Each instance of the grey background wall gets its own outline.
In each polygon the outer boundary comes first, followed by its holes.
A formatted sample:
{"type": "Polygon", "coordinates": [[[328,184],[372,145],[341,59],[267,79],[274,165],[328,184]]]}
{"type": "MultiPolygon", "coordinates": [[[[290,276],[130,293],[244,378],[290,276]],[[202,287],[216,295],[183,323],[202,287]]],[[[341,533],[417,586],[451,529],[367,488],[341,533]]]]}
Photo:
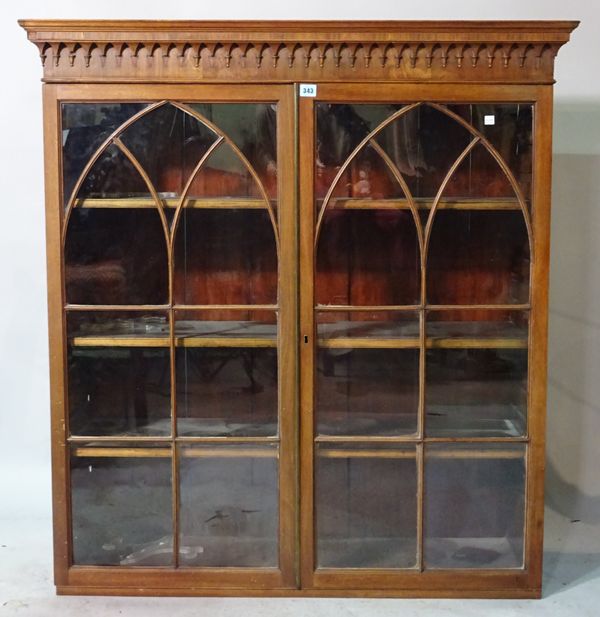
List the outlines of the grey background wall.
{"type": "Polygon", "coordinates": [[[230,1],[226,3],[105,0],[94,3],[64,0],[52,4],[38,0],[2,3],[0,10],[3,44],[0,57],[4,92],[0,93],[0,168],[1,172],[0,229],[0,519],[11,516],[47,518],[50,505],[48,358],[47,346],[41,97],[41,67],[37,53],[16,23],[17,18],[70,18],[323,19],[580,19],[583,23],[557,58],[555,102],[554,177],[548,427],[547,505],[567,518],[600,525],[600,472],[598,439],[600,435],[600,84],[598,63],[600,59],[600,4],[586,0],[505,0],[501,3],[431,0],[427,3],[401,3],[396,0],[381,0],[376,4],[353,0],[338,1],[305,0],[301,3],[230,1]]]}

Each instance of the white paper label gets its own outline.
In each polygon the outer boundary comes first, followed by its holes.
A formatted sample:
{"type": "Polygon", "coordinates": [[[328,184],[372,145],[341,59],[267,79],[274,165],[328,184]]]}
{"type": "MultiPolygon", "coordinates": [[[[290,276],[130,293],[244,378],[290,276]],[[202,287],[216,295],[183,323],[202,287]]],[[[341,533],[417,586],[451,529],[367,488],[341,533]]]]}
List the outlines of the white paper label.
{"type": "Polygon", "coordinates": [[[317,84],[299,84],[299,95],[302,97],[316,97],[317,93],[317,84]]]}
{"type": "Polygon", "coordinates": [[[495,115],[484,115],[484,125],[495,125],[495,115]]]}

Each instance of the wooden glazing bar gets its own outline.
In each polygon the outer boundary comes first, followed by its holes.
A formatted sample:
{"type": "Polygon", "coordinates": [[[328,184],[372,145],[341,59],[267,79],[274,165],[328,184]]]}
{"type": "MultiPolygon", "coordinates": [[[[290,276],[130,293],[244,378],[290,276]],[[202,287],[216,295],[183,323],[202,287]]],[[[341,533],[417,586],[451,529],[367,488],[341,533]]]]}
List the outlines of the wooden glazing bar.
{"type": "Polygon", "coordinates": [[[170,304],[152,305],[98,305],[76,304],[66,304],[63,308],[67,311],[96,311],[100,312],[105,311],[129,311],[146,312],[155,311],[157,312],[162,311],[166,311],[170,308],[170,304]]]}
{"type": "Polygon", "coordinates": [[[423,227],[416,204],[409,187],[404,177],[386,151],[379,145],[375,139],[371,139],[367,144],[377,152],[398,184],[399,184],[406,199],[408,207],[411,212],[416,229],[419,246],[419,257],[421,262],[424,248],[424,232],[423,227]]]}
{"type": "Polygon", "coordinates": [[[525,436],[520,436],[518,437],[514,436],[500,437],[496,436],[492,437],[470,437],[458,436],[456,437],[424,437],[423,441],[426,443],[437,443],[458,444],[463,443],[467,444],[486,443],[492,444],[497,443],[511,444],[516,443],[528,443],[528,438],[525,436]]]}
{"type": "MultiPolygon", "coordinates": [[[[417,562],[418,571],[423,571],[424,567],[424,481],[424,448],[422,442],[426,429],[425,419],[426,369],[426,314],[424,310],[420,310],[419,315],[419,366],[418,399],[417,433],[421,440],[417,448],[417,562]]],[[[421,276],[422,284],[425,284],[424,260],[422,257],[421,262],[422,271],[421,276]]],[[[424,299],[425,288],[423,288],[421,292],[424,299]]]]}
{"type": "Polygon", "coordinates": [[[373,435],[317,435],[314,440],[317,443],[395,443],[399,444],[438,443],[456,444],[461,443],[469,444],[474,443],[527,443],[529,439],[525,436],[517,437],[443,437],[429,437],[425,436],[421,438],[415,433],[408,435],[389,436],[373,435]]]}
{"type": "Polygon", "coordinates": [[[248,311],[256,311],[267,310],[278,311],[280,307],[276,304],[234,304],[230,305],[226,304],[214,304],[198,305],[178,304],[174,304],[173,309],[177,311],[180,310],[195,310],[199,311],[206,310],[248,311]]]}
{"type": "Polygon", "coordinates": [[[118,435],[114,436],[110,435],[93,436],[75,435],[70,435],[67,440],[68,443],[83,443],[87,444],[99,442],[117,443],[122,440],[125,444],[138,443],[144,443],[148,442],[153,443],[165,443],[170,444],[172,440],[171,436],[157,436],[135,435],[118,435]]]}
{"type": "Polygon", "coordinates": [[[179,457],[190,458],[279,458],[279,450],[275,448],[225,448],[191,447],[189,448],[180,448],[179,453],[179,457]]]}
{"type": "Polygon", "coordinates": [[[371,436],[367,435],[353,435],[349,436],[339,435],[317,435],[314,440],[317,443],[385,443],[411,444],[418,443],[420,440],[417,434],[413,433],[408,435],[390,436],[375,435],[371,436]]]}
{"type": "Polygon", "coordinates": [[[420,305],[319,305],[319,304],[315,306],[315,311],[347,312],[383,312],[388,311],[392,312],[411,311],[416,311],[423,307],[420,305]]]}
{"type": "Polygon", "coordinates": [[[459,304],[455,305],[437,304],[427,304],[423,307],[429,311],[469,310],[487,310],[494,311],[492,310],[511,311],[523,311],[531,309],[529,302],[524,304],[459,304]]]}
{"type": "Polygon", "coordinates": [[[413,459],[417,458],[417,454],[414,449],[408,450],[392,450],[376,449],[370,450],[364,449],[322,449],[317,451],[317,456],[321,458],[366,458],[389,459],[413,459]]]}
{"type": "Polygon", "coordinates": [[[279,436],[266,436],[262,437],[254,436],[189,436],[177,436],[174,441],[180,445],[188,443],[191,444],[217,444],[236,444],[240,443],[245,444],[274,444],[279,443],[279,436]]]}
{"type": "MultiPolygon", "coordinates": [[[[268,210],[263,199],[225,197],[221,198],[188,197],[185,203],[185,208],[198,209],[257,209],[268,210]]],[[[113,197],[111,198],[84,198],[75,200],[75,207],[90,209],[144,209],[156,207],[153,199],[140,197],[113,197]]],[[[162,198],[158,192],[158,198],[165,209],[177,209],[180,199],[175,197],[162,198]]]]}
{"type": "Polygon", "coordinates": [[[430,311],[471,310],[525,311],[531,308],[529,303],[519,304],[425,304],[405,305],[316,305],[314,309],[318,311],[347,312],[390,312],[415,311],[423,309],[430,311]]]}
{"type": "Polygon", "coordinates": [[[506,450],[495,450],[470,448],[466,450],[428,450],[426,454],[426,458],[447,459],[461,459],[465,460],[478,459],[520,459],[525,460],[525,451],[508,449],[506,450]]]}
{"type": "Polygon", "coordinates": [[[72,450],[72,455],[78,457],[97,457],[120,458],[169,458],[172,454],[172,448],[119,447],[74,447],[72,450]]]}

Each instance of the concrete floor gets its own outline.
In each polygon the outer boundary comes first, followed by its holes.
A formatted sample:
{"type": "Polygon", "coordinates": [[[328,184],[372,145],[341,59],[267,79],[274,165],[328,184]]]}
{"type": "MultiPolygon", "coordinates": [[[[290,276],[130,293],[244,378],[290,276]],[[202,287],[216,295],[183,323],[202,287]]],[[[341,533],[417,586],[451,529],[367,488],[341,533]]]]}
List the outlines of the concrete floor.
{"type": "Polygon", "coordinates": [[[48,514],[36,516],[32,514],[0,518],[0,615],[19,615],[41,617],[68,617],[121,615],[146,617],[168,615],[172,617],[226,617],[233,616],[290,617],[310,615],[314,617],[334,615],[341,617],[377,616],[381,617],[451,615],[489,617],[531,615],[549,617],[595,617],[600,615],[600,528],[567,520],[548,509],[546,515],[546,541],[544,599],[537,601],[485,600],[409,600],[315,599],[139,598],[56,597],[52,583],[50,520],[48,514]]]}

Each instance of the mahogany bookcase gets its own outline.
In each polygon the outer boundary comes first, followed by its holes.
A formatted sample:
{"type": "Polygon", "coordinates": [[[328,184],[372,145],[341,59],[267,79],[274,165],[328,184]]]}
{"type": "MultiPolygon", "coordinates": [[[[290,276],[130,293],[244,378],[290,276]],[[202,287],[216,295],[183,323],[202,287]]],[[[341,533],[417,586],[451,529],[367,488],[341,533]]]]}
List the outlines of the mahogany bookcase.
{"type": "Polygon", "coordinates": [[[344,22],[45,21],[20,21],[39,51],[43,66],[44,133],[50,340],[55,579],[59,594],[539,597],[541,588],[553,65],[555,56],[578,22],[344,22]]]}

